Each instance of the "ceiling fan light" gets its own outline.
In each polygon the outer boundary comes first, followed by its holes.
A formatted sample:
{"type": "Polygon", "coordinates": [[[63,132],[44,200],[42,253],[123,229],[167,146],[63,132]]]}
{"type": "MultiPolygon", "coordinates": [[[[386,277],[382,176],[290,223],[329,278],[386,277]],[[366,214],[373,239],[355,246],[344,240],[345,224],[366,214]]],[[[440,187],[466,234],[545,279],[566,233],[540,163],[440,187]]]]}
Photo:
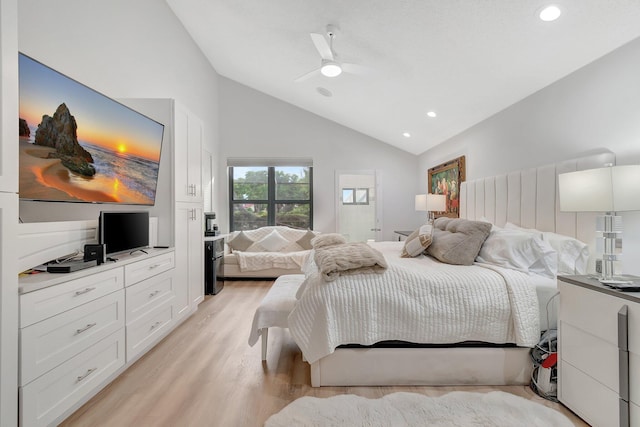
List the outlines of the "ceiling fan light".
{"type": "Polygon", "coordinates": [[[332,61],[326,61],[328,62],[323,62],[323,63],[320,70],[323,75],[327,77],[335,77],[341,74],[342,70],[341,66],[337,63],[332,61]]]}

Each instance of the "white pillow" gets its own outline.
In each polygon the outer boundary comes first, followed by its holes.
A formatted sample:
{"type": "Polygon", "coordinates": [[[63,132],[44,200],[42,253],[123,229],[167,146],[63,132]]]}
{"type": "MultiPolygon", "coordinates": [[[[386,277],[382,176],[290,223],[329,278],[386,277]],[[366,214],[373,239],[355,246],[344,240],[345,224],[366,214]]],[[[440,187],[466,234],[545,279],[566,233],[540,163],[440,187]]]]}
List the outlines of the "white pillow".
{"type": "Polygon", "coordinates": [[[525,229],[511,223],[507,223],[504,228],[524,231],[532,233],[542,233],[543,240],[549,243],[557,253],[558,259],[558,274],[573,275],[582,275],[587,273],[587,269],[589,254],[588,245],[574,238],[551,232],[542,232],[532,229],[525,229]]]}
{"type": "Polygon", "coordinates": [[[500,229],[491,232],[481,248],[476,260],[477,262],[495,265],[528,273],[532,273],[555,280],[557,273],[557,253],[547,242],[543,241],[541,234],[509,229],[500,229]]]}
{"type": "Polygon", "coordinates": [[[423,253],[432,242],[433,234],[433,226],[430,224],[425,224],[420,227],[409,235],[405,241],[401,254],[401,257],[416,257],[423,253]]]}
{"type": "Polygon", "coordinates": [[[281,250],[290,244],[290,241],[286,239],[280,235],[277,230],[273,230],[273,231],[263,238],[255,243],[266,251],[271,252],[277,252],[281,250]]]}

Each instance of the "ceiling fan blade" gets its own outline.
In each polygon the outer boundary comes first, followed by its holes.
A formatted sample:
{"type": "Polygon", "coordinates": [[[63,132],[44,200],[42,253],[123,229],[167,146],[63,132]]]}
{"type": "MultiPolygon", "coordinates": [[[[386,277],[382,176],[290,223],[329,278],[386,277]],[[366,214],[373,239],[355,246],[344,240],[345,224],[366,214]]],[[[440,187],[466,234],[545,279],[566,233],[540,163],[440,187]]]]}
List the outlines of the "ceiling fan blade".
{"type": "Polygon", "coordinates": [[[310,33],[311,38],[322,59],[329,60],[334,60],[334,56],[330,46],[325,36],[321,34],[317,33],[310,33]]]}
{"type": "Polygon", "coordinates": [[[299,82],[303,81],[320,74],[320,70],[319,68],[311,71],[300,76],[293,81],[295,82],[299,82]]]}

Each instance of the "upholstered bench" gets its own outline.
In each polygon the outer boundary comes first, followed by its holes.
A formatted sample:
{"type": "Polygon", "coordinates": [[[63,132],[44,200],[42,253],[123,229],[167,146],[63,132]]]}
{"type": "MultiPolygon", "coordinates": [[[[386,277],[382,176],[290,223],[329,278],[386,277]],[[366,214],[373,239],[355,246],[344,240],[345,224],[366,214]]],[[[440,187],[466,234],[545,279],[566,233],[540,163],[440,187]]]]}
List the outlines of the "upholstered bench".
{"type": "Polygon", "coordinates": [[[248,342],[250,346],[254,345],[260,336],[262,341],[262,361],[266,360],[266,355],[268,335],[268,328],[275,327],[288,328],[288,317],[294,307],[296,300],[296,294],[305,277],[303,274],[291,274],[281,276],[275,281],[261,302],[255,313],[251,331],[248,342]]]}

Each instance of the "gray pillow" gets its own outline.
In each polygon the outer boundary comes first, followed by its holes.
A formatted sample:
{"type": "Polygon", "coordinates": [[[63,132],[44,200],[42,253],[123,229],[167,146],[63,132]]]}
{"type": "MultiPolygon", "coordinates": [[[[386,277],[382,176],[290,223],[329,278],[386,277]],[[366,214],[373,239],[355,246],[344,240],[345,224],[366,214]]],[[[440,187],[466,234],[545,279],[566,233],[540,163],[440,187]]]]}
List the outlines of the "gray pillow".
{"type": "Polygon", "coordinates": [[[489,235],[492,226],[489,222],[474,221],[463,219],[456,219],[441,217],[434,222],[434,229],[432,243],[427,249],[427,253],[438,260],[445,263],[459,265],[472,265],[480,250],[482,245],[489,235]]]}
{"type": "Polygon", "coordinates": [[[302,247],[303,249],[308,250],[312,249],[311,240],[317,235],[310,230],[308,230],[305,235],[296,241],[296,243],[302,247]]]}
{"type": "Polygon", "coordinates": [[[228,246],[230,247],[233,252],[235,250],[240,251],[245,251],[255,242],[245,234],[244,231],[240,231],[234,238],[227,242],[228,246]]]}

